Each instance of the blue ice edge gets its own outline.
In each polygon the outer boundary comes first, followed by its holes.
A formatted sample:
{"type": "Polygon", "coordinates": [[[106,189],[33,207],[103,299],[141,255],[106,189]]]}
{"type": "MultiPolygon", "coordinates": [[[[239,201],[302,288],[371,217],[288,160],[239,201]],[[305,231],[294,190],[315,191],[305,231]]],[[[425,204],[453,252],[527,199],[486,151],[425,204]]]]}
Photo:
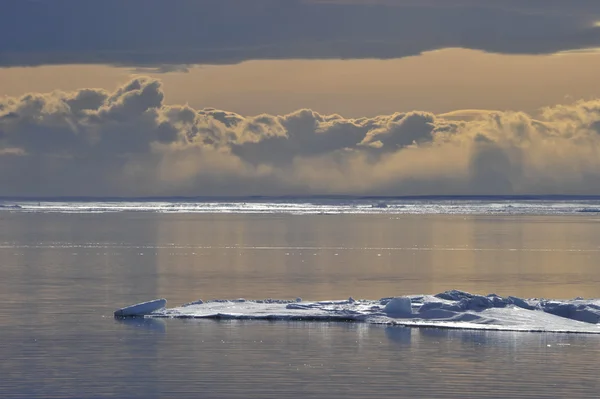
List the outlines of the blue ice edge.
{"type": "Polygon", "coordinates": [[[600,299],[587,299],[578,298],[570,300],[526,299],[511,296],[503,297],[493,294],[483,296],[457,290],[451,290],[434,295],[414,295],[384,298],[377,300],[353,299],[330,301],[315,301],[267,299],[263,300],[229,299],[219,299],[207,301],[198,300],[175,308],[166,308],[166,299],[158,299],[115,310],[114,317],[183,318],[245,320],[343,321],[360,322],[414,327],[508,331],[600,334],[600,299]]]}
{"type": "Polygon", "coordinates": [[[161,298],[129,306],[119,309],[114,312],[114,316],[117,318],[142,317],[150,314],[166,307],[167,299],[161,298]]]}

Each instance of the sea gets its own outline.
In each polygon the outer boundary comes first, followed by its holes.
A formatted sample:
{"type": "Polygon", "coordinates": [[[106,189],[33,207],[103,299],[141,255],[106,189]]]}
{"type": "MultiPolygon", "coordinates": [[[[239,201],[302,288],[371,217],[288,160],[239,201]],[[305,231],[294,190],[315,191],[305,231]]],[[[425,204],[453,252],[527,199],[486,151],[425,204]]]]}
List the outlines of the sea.
{"type": "Polygon", "coordinates": [[[499,398],[600,398],[600,334],[592,334],[427,328],[345,321],[139,318],[121,319],[113,317],[115,309],[157,298],[166,298],[168,308],[203,299],[279,299],[319,301],[435,294],[450,290],[538,299],[600,298],[600,197],[544,197],[282,198],[253,197],[245,198],[149,198],[129,200],[117,198],[0,198],[0,398],[499,398]]]}

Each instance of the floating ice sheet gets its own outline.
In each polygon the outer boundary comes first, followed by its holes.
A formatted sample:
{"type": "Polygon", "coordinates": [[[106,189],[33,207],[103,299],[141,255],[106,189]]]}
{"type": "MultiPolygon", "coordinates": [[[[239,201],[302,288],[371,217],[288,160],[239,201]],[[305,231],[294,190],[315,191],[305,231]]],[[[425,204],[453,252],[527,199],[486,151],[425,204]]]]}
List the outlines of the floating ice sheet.
{"type": "Polygon", "coordinates": [[[377,300],[357,300],[350,298],[346,300],[328,301],[277,300],[273,299],[259,300],[245,300],[245,299],[197,301],[174,308],[155,310],[144,317],[169,318],[199,318],[218,319],[273,320],[350,321],[378,324],[388,324],[415,327],[548,332],[587,333],[600,334],[600,299],[588,300],[581,299],[565,300],[525,299],[514,297],[503,297],[492,294],[486,296],[476,295],[461,291],[453,290],[434,295],[418,295],[384,298],[377,300]]]}

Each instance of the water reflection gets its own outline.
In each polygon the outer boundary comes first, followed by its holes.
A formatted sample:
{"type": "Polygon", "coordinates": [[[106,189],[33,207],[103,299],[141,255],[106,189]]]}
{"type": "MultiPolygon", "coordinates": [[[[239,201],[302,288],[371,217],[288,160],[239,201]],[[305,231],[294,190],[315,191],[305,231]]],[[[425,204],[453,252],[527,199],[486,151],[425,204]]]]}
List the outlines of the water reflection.
{"type": "Polygon", "coordinates": [[[409,216],[391,219],[383,215],[355,216],[160,215],[150,214],[74,215],[5,214],[0,225],[0,325],[2,332],[0,343],[0,397],[95,396],[147,397],[197,397],[199,391],[211,397],[435,397],[566,397],[596,397],[600,388],[595,366],[600,352],[600,337],[570,335],[418,329],[350,323],[250,322],[191,320],[113,320],[112,313],[116,307],[164,296],[172,306],[200,298],[268,297],[317,299],[374,298],[401,294],[432,293],[452,288],[506,295],[559,297],[600,297],[600,224],[583,218],[517,218],[409,216]]]}
{"type": "Polygon", "coordinates": [[[581,217],[487,217],[421,216],[409,215],[391,218],[384,215],[332,215],[325,217],[314,215],[169,215],[159,218],[157,242],[173,244],[157,250],[161,294],[170,298],[175,290],[183,302],[199,299],[234,297],[261,298],[265,297],[292,298],[297,296],[313,299],[368,298],[375,299],[386,296],[421,293],[435,293],[454,288],[485,294],[492,293],[530,297],[571,298],[577,296],[600,298],[600,224],[581,217]]]}
{"type": "Polygon", "coordinates": [[[402,346],[411,344],[411,336],[413,332],[411,328],[407,327],[397,326],[391,327],[385,327],[385,333],[386,337],[392,342],[396,344],[402,345],[402,346]]]}
{"type": "Polygon", "coordinates": [[[162,334],[166,334],[166,325],[165,321],[161,319],[147,318],[142,318],[138,317],[136,318],[115,318],[115,322],[128,327],[140,329],[158,333],[162,334]]]}

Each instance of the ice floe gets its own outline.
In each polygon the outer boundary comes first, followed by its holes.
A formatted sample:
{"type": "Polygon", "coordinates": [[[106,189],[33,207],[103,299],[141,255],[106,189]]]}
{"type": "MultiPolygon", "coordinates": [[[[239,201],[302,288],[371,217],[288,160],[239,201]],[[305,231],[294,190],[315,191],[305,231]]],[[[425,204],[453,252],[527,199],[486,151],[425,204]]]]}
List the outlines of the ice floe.
{"type": "Polygon", "coordinates": [[[140,316],[158,318],[193,318],[259,320],[285,320],[350,321],[418,327],[493,330],[579,333],[591,333],[600,334],[600,299],[577,299],[569,300],[526,299],[510,296],[504,297],[493,294],[484,296],[456,290],[452,290],[435,295],[416,295],[382,298],[378,300],[355,299],[324,301],[283,300],[273,299],[256,300],[236,299],[200,300],[177,307],[151,309],[150,303],[160,304],[154,301],[117,310],[115,316],[140,316]],[[135,314],[136,309],[144,313],[135,314]]]}

